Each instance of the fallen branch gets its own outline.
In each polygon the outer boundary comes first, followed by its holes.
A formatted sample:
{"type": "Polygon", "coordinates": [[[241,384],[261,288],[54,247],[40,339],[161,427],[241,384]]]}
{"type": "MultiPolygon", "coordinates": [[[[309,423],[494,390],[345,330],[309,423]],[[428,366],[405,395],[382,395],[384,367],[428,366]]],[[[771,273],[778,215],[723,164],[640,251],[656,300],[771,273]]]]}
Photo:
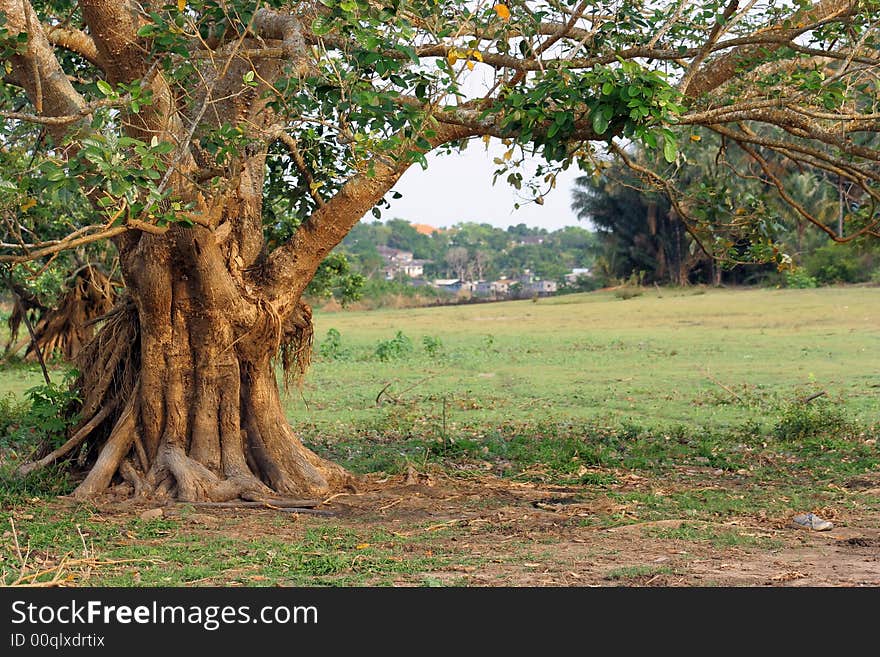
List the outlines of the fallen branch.
{"type": "Polygon", "coordinates": [[[802,404],[807,404],[818,398],[822,397],[827,395],[827,391],[823,390],[812,394],[802,398],[797,399],[798,402],[802,404]]]}
{"type": "Polygon", "coordinates": [[[20,477],[24,477],[37,470],[47,466],[67,454],[82,443],[95,427],[106,418],[116,405],[112,403],[105,406],[90,420],[71,437],[67,442],[38,461],[31,462],[23,464],[16,469],[16,474],[20,477]]]}
{"type": "Polygon", "coordinates": [[[735,398],[741,403],[745,403],[741,396],[734,391],[726,385],[716,379],[712,377],[707,367],[705,374],[709,381],[717,385],[726,391],[735,398]]]}

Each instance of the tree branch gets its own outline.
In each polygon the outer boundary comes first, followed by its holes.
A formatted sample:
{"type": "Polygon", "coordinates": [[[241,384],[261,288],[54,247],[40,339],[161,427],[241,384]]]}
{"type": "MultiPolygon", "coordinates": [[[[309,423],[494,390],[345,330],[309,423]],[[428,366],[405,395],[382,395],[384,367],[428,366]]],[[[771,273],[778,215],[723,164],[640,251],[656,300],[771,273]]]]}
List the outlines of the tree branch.
{"type": "MultiPolygon", "coordinates": [[[[76,116],[83,118],[88,114],[86,103],[82,97],[73,87],[63,70],[47,38],[46,33],[33,8],[28,0],[0,0],[0,12],[7,16],[7,29],[12,36],[22,33],[28,33],[28,45],[25,53],[13,55],[10,60],[16,82],[22,86],[30,101],[37,109],[37,114],[46,117],[61,117],[76,116]]],[[[49,125],[49,132],[58,144],[76,121],[49,125]]]]}
{"type": "Polygon", "coordinates": [[[47,38],[50,43],[80,55],[85,59],[97,67],[103,70],[105,68],[105,64],[99,53],[96,45],[92,37],[80,30],[67,27],[53,27],[48,28],[46,32],[47,38]]]}
{"type": "MultiPolygon", "coordinates": [[[[404,152],[397,152],[393,161],[375,159],[372,175],[366,172],[358,173],[348,180],[337,193],[314,212],[299,228],[290,240],[270,254],[266,272],[269,282],[264,291],[277,308],[280,316],[284,317],[293,309],[326,255],[338,244],[358,221],[390,190],[412,163],[404,152]]],[[[472,130],[466,127],[441,125],[429,140],[431,150],[443,144],[472,136],[472,130]]],[[[409,150],[421,150],[412,146],[409,150]]]]}
{"type": "Polygon", "coordinates": [[[748,67],[751,62],[762,63],[770,55],[782,48],[785,43],[790,41],[814,27],[816,23],[833,18],[841,18],[856,11],[858,0],[823,0],[809,9],[796,12],[788,20],[798,27],[792,28],[783,28],[781,24],[764,32],[776,35],[777,43],[743,45],[703,65],[686,87],[686,96],[693,99],[715,90],[733,78],[744,67],[748,67]]]}

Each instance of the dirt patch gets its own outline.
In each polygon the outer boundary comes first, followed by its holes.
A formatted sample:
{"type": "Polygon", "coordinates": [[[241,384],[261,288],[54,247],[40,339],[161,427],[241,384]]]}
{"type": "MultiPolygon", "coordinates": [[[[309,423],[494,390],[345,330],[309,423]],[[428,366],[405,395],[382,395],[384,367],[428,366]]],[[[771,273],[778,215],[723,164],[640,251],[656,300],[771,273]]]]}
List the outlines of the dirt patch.
{"type": "MultiPolygon", "coordinates": [[[[296,546],[308,536],[325,530],[358,537],[346,548],[349,554],[363,547],[355,544],[369,540],[393,561],[412,564],[411,568],[396,567],[389,580],[361,579],[358,584],[486,586],[655,586],[672,587],[715,586],[880,586],[880,516],[874,507],[851,505],[821,510],[837,525],[831,532],[812,532],[791,527],[787,517],[763,513],[732,513],[710,520],[689,517],[643,520],[641,510],[614,493],[636,491],[668,494],[676,488],[676,481],[664,480],[662,489],[651,479],[619,471],[614,490],[515,482],[481,474],[463,477],[411,472],[406,475],[364,477],[357,492],[331,496],[319,508],[334,513],[328,517],[283,513],[269,509],[208,509],[174,505],[162,506],[161,520],[176,523],[176,528],[158,532],[148,543],[160,547],[167,537],[184,533],[209,540],[216,536],[239,542],[243,550],[260,550],[254,544],[265,538],[296,546]]],[[[255,585],[280,583],[248,564],[194,580],[195,586],[232,585],[244,578],[255,585]]],[[[95,516],[123,527],[156,505],[115,504],[96,507],[95,516]]],[[[122,533],[121,544],[135,545],[139,541],[122,533]]],[[[347,573],[342,569],[339,582],[345,584],[347,573]]]]}
{"type": "MultiPolygon", "coordinates": [[[[625,524],[615,527],[590,527],[589,519],[617,514],[626,523],[628,507],[603,494],[590,493],[575,487],[538,485],[485,477],[462,479],[426,474],[421,477],[364,478],[360,493],[337,496],[324,505],[336,513],[334,519],[303,518],[304,525],[333,522],[352,529],[384,530],[407,541],[415,539],[431,553],[450,555],[453,566],[424,574],[442,584],[481,586],[880,586],[880,518],[875,514],[861,519],[860,525],[843,524],[828,532],[809,532],[788,527],[782,519],[741,516],[708,523],[677,518],[625,524]],[[465,555],[479,564],[457,565],[465,555]]],[[[621,487],[635,489],[651,488],[644,477],[623,477],[621,487]]],[[[244,526],[226,528],[252,536],[260,521],[252,515],[244,526]]],[[[401,579],[397,584],[412,584],[411,580],[401,579]]]]}

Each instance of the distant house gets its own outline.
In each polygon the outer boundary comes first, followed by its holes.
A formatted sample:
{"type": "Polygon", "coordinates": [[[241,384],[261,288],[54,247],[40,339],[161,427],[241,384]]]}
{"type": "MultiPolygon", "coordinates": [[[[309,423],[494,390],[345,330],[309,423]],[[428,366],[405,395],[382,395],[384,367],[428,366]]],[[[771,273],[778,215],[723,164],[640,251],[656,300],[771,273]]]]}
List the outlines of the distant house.
{"type": "Polygon", "coordinates": [[[478,281],[474,284],[473,295],[481,297],[487,297],[492,295],[491,282],[482,280],[478,281]]]}
{"type": "Polygon", "coordinates": [[[569,274],[565,274],[565,280],[566,284],[570,285],[575,284],[580,277],[585,276],[590,276],[592,271],[588,268],[573,268],[569,274]]]}
{"type": "Polygon", "coordinates": [[[501,279],[490,283],[490,293],[497,297],[507,296],[509,292],[512,281],[508,279],[501,279]]]}
{"type": "Polygon", "coordinates": [[[379,245],[376,249],[385,262],[384,272],[386,280],[392,280],[402,275],[412,278],[421,277],[424,273],[424,265],[431,261],[425,260],[414,259],[412,252],[397,249],[383,245],[379,245]]]}
{"type": "Polygon", "coordinates": [[[434,287],[450,292],[457,293],[462,289],[462,281],[459,279],[435,279],[433,283],[434,287]]]}
{"type": "Polygon", "coordinates": [[[430,261],[426,260],[419,260],[415,259],[407,263],[404,263],[399,266],[399,271],[407,276],[414,278],[421,277],[424,273],[424,265],[430,261]]]}
{"type": "Polygon", "coordinates": [[[410,262],[413,260],[413,253],[399,249],[394,248],[383,245],[376,246],[378,254],[390,264],[400,264],[410,262]]]}
{"type": "Polygon", "coordinates": [[[518,242],[519,245],[539,245],[544,243],[546,237],[540,236],[523,236],[518,242]]]}
{"type": "Polygon", "coordinates": [[[530,293],[537,294],[540,296],[546,296],[554,294],[557,292],[558,286],[557,282],[552,280],[537,280],[528,284],[527,289],[530,293]]]}

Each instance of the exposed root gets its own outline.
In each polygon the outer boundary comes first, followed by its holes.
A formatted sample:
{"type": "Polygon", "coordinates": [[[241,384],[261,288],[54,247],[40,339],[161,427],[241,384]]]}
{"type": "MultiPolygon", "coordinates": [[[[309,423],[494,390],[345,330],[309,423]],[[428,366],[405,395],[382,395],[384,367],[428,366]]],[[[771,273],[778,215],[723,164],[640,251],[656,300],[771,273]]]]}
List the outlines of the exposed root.
{"type": "Polygon", "coordinates": [[[272,496],[271,489],[254,477],[247,475],[238,475],[228,478],[220,478],[200,463],[190,458],[179,448],[168,447],[163,455],[162,462],[174,476],[177,484],[177,496],[178,501],[193,502],[206,501],[225,502],[239,498],[246,494],[259,495],[266,497],[272,496]]]}
{"type": "Polygon", "coordinates": [[[290,382],[295,382],[300,385],[310,365],[314,332],[311,307],[307,303],[301,302],[284,326],[279,347],[279,353],[284,379],[285,388],[289,388],[290,382]]]}
{"type": "Polygon", "coordinates": [[[229,320],[221,311],[198,304],[209,292],[189,286],[186,278],[175,281],[168,305],[152,307],[125,299],[102,319],[103,327],[78,356],[76,364],[81,373],[75,387],[84,392],[79,412],[83,419],[72,431],[66,443],[34,463],[23,465],[18,472],[23,475],[65,458],[89,471],[71,496],[84,501],[109,493],[196,503],[236,503],[242,501],[271,505],[283,499],[323,497],[342,490],[353,490],[354,478],[342,468],[317,456],[303,445],[286,420],[269,354],[276,353],[286,374],[301,376],[308,366],[313,332],[309,305],[300,304],[292,318],[283,321],[267,303],[262,321],[238,340],[229,320]],[[141,321],[142,314],[168,313],[173,307],[171,327],[141,321]]]}
{"type": "Polygon", "coordinates": [[[34,340],[26,340],[13,344],[24,318],[21,312],[13,312],[9,319],[10,339],[6,346],[6,354],[15,354],[27,343],[24,360],[34,360],[37,356],[36,347],[48,358],[55,354],[69,361],[74,359],[93,336],[95,320],[109,312],[114,305],[118,296],[115,282],[93,265],[86,265],[72,273],[67,282],[68,290],[61,298],[56,308],[48,309],[41,305],[29,303],[25,312],[32,308],[39,312],[39,318],[34,327],[34,340]]]}
{"type": "Polygon", "coordinates": [[[96,461],[86,477],[75,490],[72,494],[74,498],[82,500],[94,497],[106,490],[131,447],[136,429],[136,415],[137,395],[132,395],[110,436],[103,446],[96,461]]]}
{"type": "Polygon", "coordinates": [[[135,497],[145,497],[148,493],[150,489],[148,485],[128,460],[123,460],[119,469],[120,474],[123,478],[132,488],[135,497]]]}

